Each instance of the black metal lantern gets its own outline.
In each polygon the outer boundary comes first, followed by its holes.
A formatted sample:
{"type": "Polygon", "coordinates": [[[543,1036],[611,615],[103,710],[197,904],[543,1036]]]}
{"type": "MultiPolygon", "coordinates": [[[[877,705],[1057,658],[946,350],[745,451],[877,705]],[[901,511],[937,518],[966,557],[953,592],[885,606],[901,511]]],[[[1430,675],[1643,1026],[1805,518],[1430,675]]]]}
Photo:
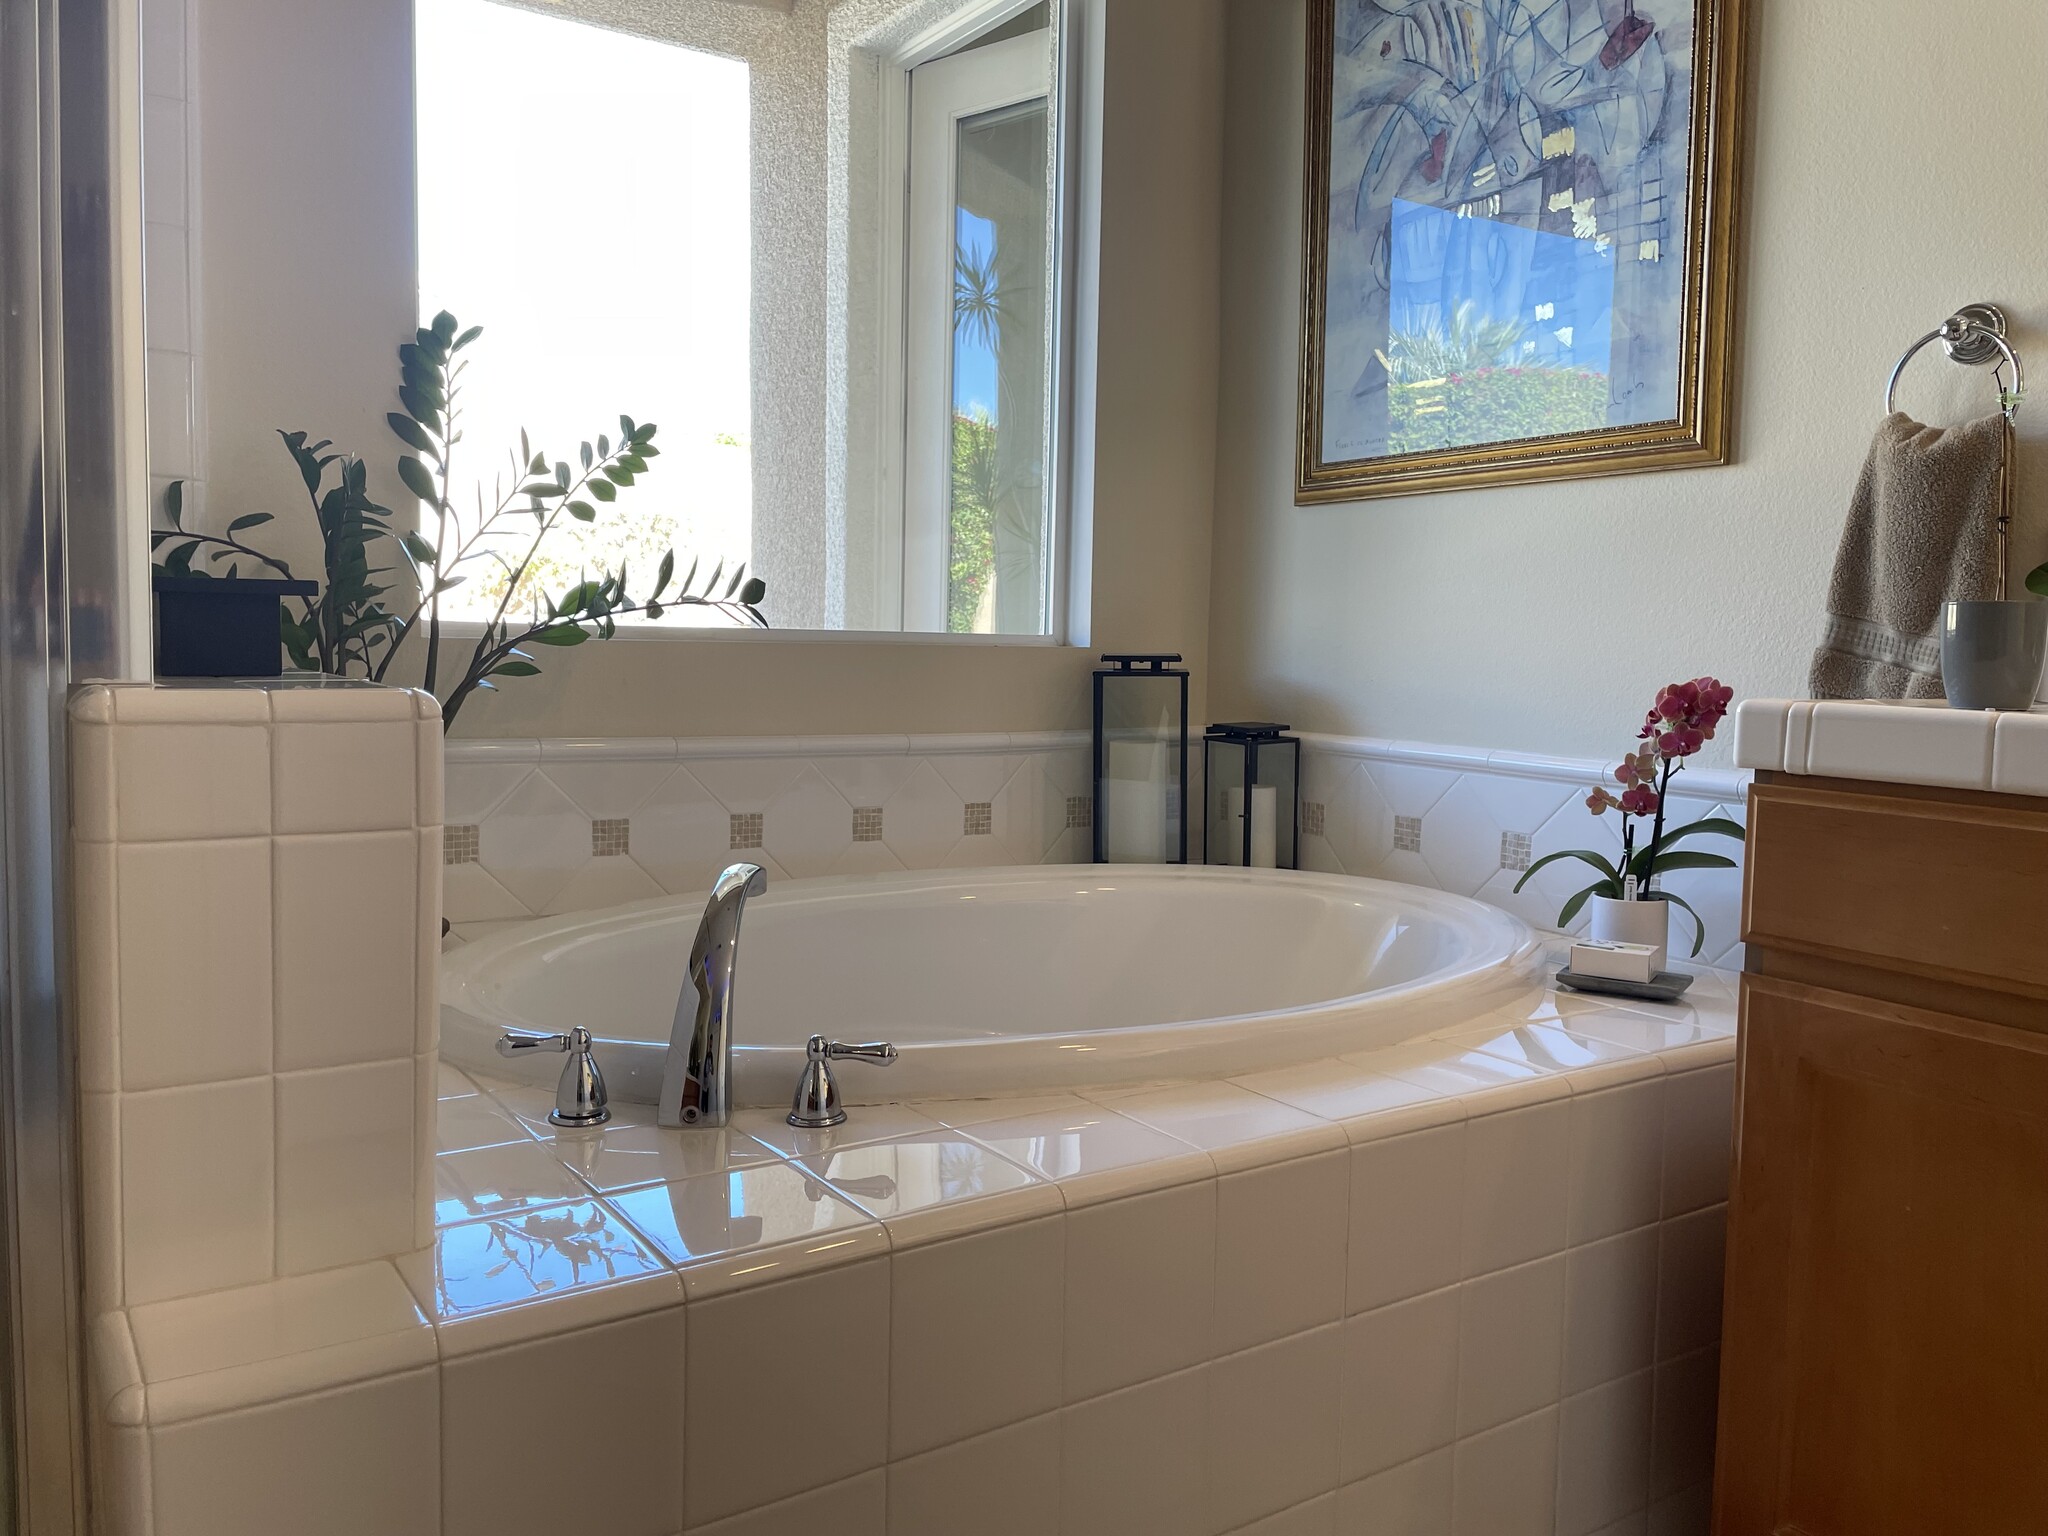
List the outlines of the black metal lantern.
{"type": "Polygon", "coordinates": [[[1186,822],[1188,671],[1170,666],[1182,660],[1179,654],[1105,654],[1093,679],[1094,800],[1093,811],[1094,858],[1097,863],[1187,863],[1186,822]]]}
{"type": "Polygon", "coordinates": [[[1204,779],[1206,800],[1204,862],[1245,867],[1298,868],[1300,739],[1286,735],[1287,725],[1262,722],[1212,724],[1204,738],[1204,779]]]}

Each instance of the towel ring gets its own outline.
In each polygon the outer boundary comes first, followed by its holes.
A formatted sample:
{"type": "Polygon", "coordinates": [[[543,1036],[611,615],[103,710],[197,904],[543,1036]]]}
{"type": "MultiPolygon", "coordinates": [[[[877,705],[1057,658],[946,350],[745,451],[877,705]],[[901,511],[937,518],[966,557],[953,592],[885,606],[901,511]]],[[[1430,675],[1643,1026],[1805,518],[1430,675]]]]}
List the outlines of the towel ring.
{"type": "Polygon", "coordinates": [[[2014,376],[2011,390],[2001,390],[2001,410],[2011,420],[2022,391],[2022,367],[2019,356],[2005,338],[2006,320],[2001,308],[1988,303],[1967,305],[1908,347],[1892,371],[1885,389],[1884,408],[1886,416],[1894,412],[1896,386],[1910,359],[1930,343],[1939,340],[1950,360],[1970,366],[2011,364],[2014,376]]]}

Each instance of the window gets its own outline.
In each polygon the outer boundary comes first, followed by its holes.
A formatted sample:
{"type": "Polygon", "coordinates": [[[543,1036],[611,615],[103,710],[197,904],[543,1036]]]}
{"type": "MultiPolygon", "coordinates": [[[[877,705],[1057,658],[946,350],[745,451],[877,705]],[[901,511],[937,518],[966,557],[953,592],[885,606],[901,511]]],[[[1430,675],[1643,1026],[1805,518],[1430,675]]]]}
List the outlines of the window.
{"type": "MultiPolygon", "coordinates": [[[[523,430],[553,459],[627,415],[656,424],[662,456],[594,522],[551,533],[542,577],[556,587],[622,562],[645,572],[672,546],[682,561],[744,561],[769,584],[763,607],[775,627],[1055,636],[1065,583],[1060,475],[1063,238],[1059,4],[1018,0],[863,0],[859,5],[782,9],[682,0],[613,27],[610,0],[563,0],[544,15],[486,0],[417,0],[420,307],[484,326],[464,385],[466,471],[488,498],[523,430]]],[[[457,590],[450,616],[482,618],[502,592],[479,580],[457,590]]],[[[688,608],[668,610],[663,624],[723,623],[688,608]]]]}

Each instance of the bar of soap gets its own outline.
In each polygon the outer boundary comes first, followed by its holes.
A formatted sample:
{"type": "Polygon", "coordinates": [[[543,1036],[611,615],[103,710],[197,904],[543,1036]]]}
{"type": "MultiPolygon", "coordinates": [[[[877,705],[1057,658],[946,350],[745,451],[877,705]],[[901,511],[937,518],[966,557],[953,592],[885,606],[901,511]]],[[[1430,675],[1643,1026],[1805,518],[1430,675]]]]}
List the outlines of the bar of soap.
{"type": "Polygon", "coordinates": [[[1646,983],[1652,979],[1657,950],[1652,946],[1618,941],[1580,940],[1572,944],[1570,966],[1575,973],[1587,976],[1646,983]]]}

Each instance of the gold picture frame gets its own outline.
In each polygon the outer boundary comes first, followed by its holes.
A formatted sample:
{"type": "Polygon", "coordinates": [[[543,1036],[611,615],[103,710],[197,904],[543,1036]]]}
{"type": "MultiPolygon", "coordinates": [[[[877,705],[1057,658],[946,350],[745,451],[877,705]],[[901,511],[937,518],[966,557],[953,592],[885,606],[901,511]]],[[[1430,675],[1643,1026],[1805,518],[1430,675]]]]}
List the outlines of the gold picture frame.
{"type": "Polygon", "coordinates": [[[1506,16],[1530,35],[1504,39],[1499,7],[1463,0],[1309,0],[1297,500],[1299,505],[1726,463],[1729,455],[1734,263],[1742,157],[1744,0],[1521,0],[1506,16]],[[1473,282],[1503,310],[1530,297],[1535,284],[1498,275],[1536,271],[1597,324],[1553,325],[1555,302],[1522,305],[1538,322],[1476,314],[1458,284],[1473,282]],[[1489,56],[1512,91],[1511,70],[1538,61],[1551,102],[1517,101],[1518,119],[1506,122],[1500,85],[1483,78],[1489,56]],[[1674,210],[1670,193],[1674,80],[1685,88],[1683,203],[1674,210]],[[1346,206],[1332,201],[1341,22],[1344,51],[1346,206]],[[1688,45],[1682,55],[1662,51],[1666,27],[1651,12],[1685,15],[1688,45]],[[1500,424],[1529,425],[1533,414],[1566,427],[1540,435],[1487,436],[1500,424]],[[1507,259],[1443,255],[1479,240],[1515,248],[1507,259]],[[1435,268],[1410,281],[1395,262],[1416,249],[1435,268]],[[1661,232],[1683,231],[1674,281],[1661,232]],[[1599,233],[1609,207],[1623,208],[1619,235],[1599,233]],[[1423,331],[1394,329],[1396,316],[1430,316],[1423,331]],[[1575,121],[1585,122],[1594,154],[1577,151],[1575,121]],[[1568,172],[1590,177],[1596,188],[1581,200],[1568,172]],[[1469,376],[1452,370],[1459,359],[1491,358],[1469,376]],[[1614,144],[1640,143],[1634,159],[1616,162],[1614,144]],[[1576,362],[1576,352],[1608,360],[1601,372],[1576,362]],[[1611,287],[1600,312],[1602,257],[1611,287]],[[1333,313],[1332,271],[1345,287],[1333,313]],[[1331,378],[1347,384],[1331,410],[1331,378]],[[1630,100],[1613,82],[1630,70],[1630,100]],[[1521,154],[1536,137],[1539,164],[1521,154]],[[1544,390],[1555,405],[1529,405],[1544,390]]]}

